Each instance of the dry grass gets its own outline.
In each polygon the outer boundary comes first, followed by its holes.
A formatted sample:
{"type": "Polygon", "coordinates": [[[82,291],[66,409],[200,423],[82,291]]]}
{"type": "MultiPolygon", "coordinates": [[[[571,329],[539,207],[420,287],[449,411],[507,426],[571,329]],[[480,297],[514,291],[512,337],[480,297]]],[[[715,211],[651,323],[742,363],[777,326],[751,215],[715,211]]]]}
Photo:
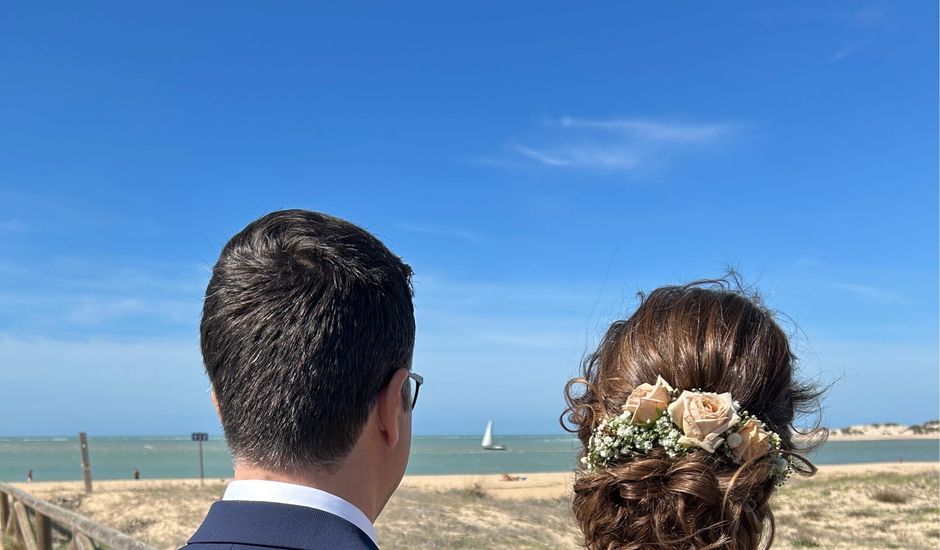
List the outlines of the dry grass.
{"type": "Polygon", "coordinates": [[[96,482],[94,493],[85,496],[81,483],[38,483],[17,486],[41,498],[161,548],[177,548],[187,540],[206,513],[211,502],[220,498],[225,485],[217,479],[206,481],[205,486],[200,486],[198,480],[150,480],[139,482],[96,482]]]}
{"type": "MultiPolygon", "coordinates": [[[[481,548],[554,549],[579,548],[580,535],[571,515],[564,476],[559,476],[553,493],[543,477],[514,485],[470,475],[463,481],[450,480],[435,487],[433,478],[408,481],[397,491],[377,523],[382,549],[481,548]],[[527,493],[534,486],[547,493],[527,493]],[[553,496],[532,497],[528,495],[549,493],[553,496]],[[518,488],[519,496],[507,495],[518,488]]],[[[940,544],[940,483],[937,466],[908,471],[829,473],[809,480],[793,479],[776,494],[772,503],[778,521],[774,549],[828,548],[857,549],[936,549],[940,544]]],[[[32,493],[162,548],[179,548],[200,523],[211,502],[221,496],[223,485],[217,480],[202,487],[192,481],[101,482],[93,495],[84,495],[79,484],[34,484],[28,487],[32,493]]]]}
{"type": "Polygon", "coordinates": [[[871,494],[871,498],[879,502],[890,504],[906,504],[910,498],[908,494],[892,489],[878,489],[871,494]]]}
{"type": "Polygon", "coordinates": [[[777,519],[777,533],[774,549],[805,548],[877,549],[894,548],[935,550],[940,544],[940,480],[936,469],[914,474],[898,474],[894,473],[828,476],[817,479],[803,480],[793,479],[775,495],[772,505],[777,519]]]}
{"type": "Polygon", "coordinates": [[[471,482],[468,482],[463,490],[466,495],[480,499],[485,498],[488,496],[484,480],[478,479],[471,482]]]}
{"type": "Polygon", "coordinates": [[[557,549],[576,548],[580,535],[572,520],[568,498],[513,500],[488,497],[476,487],[436,492],[431,495],[426,491],[407,488],[399,489],[376,524],[383,549],[495,548],[557,549]]]}

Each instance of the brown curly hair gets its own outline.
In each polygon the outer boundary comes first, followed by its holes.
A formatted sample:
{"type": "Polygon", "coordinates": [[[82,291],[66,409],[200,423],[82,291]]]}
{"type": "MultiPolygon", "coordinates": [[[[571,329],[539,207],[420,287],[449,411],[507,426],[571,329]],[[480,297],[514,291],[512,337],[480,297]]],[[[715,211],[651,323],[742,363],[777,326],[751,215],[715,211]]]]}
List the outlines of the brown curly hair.
{"type": "MultiPolygon", "coordinates": [[[[619,415],[628,395],[640,384],[653,382],[661,375],[674,389],[698,389],[709,392],[728,393],[781,437],[781,452],[795,459],[797,473],[809,476],[816,468],[801,455],[810,445],[798,447],[793,440],[795,417],[818,410],[820,392],[794,379],[794,358],[787,336],[758,297],[723,279],[658,288],[647,296],[640,294],[640,306],[630,318],[612,323],[596,351],[583,360],[581,377],[569,381],[565,389],[567,407],[561,421],[567,430],[577,433],[586,451],[593,430],[601,420],[619,415]]],[[[641,457],[624,458],[592,471],[578,470],[574,485],[573,509],[589,549],[674,549],[678,548],[748,550],[771,546],[775,523],[768,503],[775,485],[769,460],[756,460],[738,467],[700,449],[678,458],[669,458],[661,447],[641,457]]]]}

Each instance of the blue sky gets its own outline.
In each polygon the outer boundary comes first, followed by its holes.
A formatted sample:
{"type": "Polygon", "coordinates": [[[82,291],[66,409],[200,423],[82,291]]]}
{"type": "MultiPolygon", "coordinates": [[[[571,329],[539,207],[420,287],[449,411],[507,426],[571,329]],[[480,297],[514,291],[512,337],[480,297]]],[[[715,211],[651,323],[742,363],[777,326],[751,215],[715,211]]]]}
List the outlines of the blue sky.
{"type": "Polygon", "coordinates": [[[209,401],[198,349],[198,318],[209,270],[226,240],[251,220],[273,209],[301,207],[342,216],[371,230],[414,267],[418,332],[414,369],[427,379],[414,422],[417,434],[479,433],[490,417],[500,433],[557,433],[563,385],[611,321],[630,314],[636,291],[720,274],[730,265],[763,292],[770,306],[787,314],[804,377],[835,384],[826,399],[824,421],[836,427],[858,422],[919,422],[938,416],[938,274],[937,5],[931,1],[904,2],[672,3],[412,3],[407,5],[207,2],[4,4],[0,37],[0,295],[0,384],[5,434],[165,434],[220,430],[209,401]]]}

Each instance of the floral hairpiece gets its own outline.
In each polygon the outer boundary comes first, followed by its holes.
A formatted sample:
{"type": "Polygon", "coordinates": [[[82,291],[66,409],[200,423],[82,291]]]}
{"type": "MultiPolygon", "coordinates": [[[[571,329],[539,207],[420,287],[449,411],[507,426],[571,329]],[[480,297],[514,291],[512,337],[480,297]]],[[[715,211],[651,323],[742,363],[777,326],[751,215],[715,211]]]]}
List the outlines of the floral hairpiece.
{"type": "MultiPolygon", "coordinates": [[[[718,394],[696,390],[677,392],[659,375],[654,385],[643,383],[629,395],[620,416],[604,420],[595,428],[589,441],[587,455],[581,459],[589,471],[604,467],[610,462],[622,457],[644,456],[656,446],[663,447],[669,457],[673,458],[687,454],[698,448],[740,464],[759,459],[773,451],[780,451],[781,441],[778,434],[767,429],[765,424],[746,411],[727,393],[718,394]]],[[[788,478],[793,468],[789,459],[774,452],[772,475],[781,486],[788,478]]]]}

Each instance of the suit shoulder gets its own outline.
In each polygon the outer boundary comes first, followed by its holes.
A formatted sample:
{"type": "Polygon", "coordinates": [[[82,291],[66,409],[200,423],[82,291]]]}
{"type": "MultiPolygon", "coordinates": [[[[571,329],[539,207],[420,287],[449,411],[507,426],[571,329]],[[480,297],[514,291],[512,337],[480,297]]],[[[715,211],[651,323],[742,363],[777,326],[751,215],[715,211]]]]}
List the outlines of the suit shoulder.
{"type": "Polygon", "coordinates": [[[276,503],[248,501],[220,501],[212,505],[205,519],[186,545],[181,550],[254,550],[273,549],[296,550],[379,550],[366,533],[347,520],[325,511],[308,507],[276,503]]]}
{"type": "Polygon", "coordinates": [[[273,549],[280,550],[288,550],[278,546],[253,544],[235,543],[203,543],[190,543],[177,550],[269,550],[273,549]]]}

